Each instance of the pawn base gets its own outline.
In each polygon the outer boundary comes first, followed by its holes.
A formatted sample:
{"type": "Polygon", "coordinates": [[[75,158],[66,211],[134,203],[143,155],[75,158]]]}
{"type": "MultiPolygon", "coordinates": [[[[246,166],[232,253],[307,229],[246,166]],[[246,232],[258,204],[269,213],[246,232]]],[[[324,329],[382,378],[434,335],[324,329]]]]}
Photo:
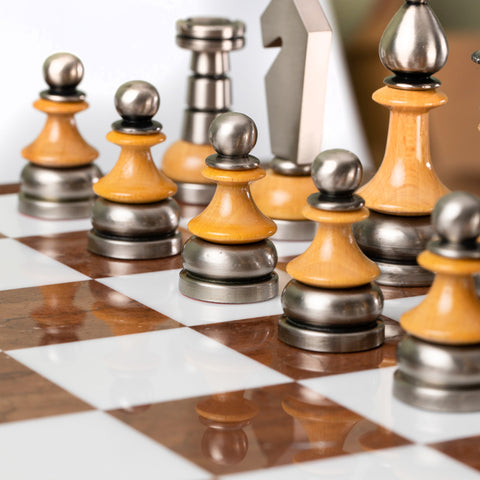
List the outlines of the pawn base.
{"type": "Polygon", "coordinates": [[[162,258],[179,254],[181,250],[182,242],[181,233],[177,231],[171,235],[156,239],[130,239],[114,237],[110,237],[100,234],[94,230],[91,230],[88,235],[88,240],[87,249],[91,252],[106,257],[127,260],[138,260],[162,258]]]}
{"type": "Polygon", "coordinates": [[[216,186],[215,184],[205,183],[196,183],[176,182],[178,188],[174,198],[178,201],[182,203],[196,205],[207,205],[211,200],[215,192],[216,186]]]}
{"type": "Polygon", "coordinates": [[[412,378],[397,370],[394,375],[393,395],[399,400],[405,403],[422,409],[441,412],[469,412],[480,411],[480,385],[473,386],[472,388],[448,388],[430,385],[412,378]]]}
{"type": "Polygon", "coordinates": [[[434,274],[428,271],[416,264],[402,264],[390,263],[373,258],[372,258],[380,269],[381,273],[379,277],[375,280],[379,285],[402,287],[425,287],[430,286],[434,278],[434,274]]]}
{"type": "Polygon", "coordinates": [[[381,320],[377,320],[375,324],[369,328],[361,330],[350,331],[346,330],[337,332],[320,330],[307,328],[284,315],[279,319],[278,337],[281,341],[291,346],[305,350],[328,353],[345,353],[369,350],[378,347],[384,343],[384,324],[381,320]]]}
{"type": "Polygon", "coordinates": [[[230,304],[235,304],[252,303],[264,301],[271,299],[278,295],[278,275],[274,272],[267,276],[260,279],[251,279],[247,281],[216,281],[194,275],[184,269],[180,272],[179,289],[182,294],[193,299],[215,303],[230,304]]]}
{"type": "Polygon", "coordinates": [[[61,201],[45,200],[37,197],[33,197],[22,192],[18,194],[18,209],[20,213],[37,218],[48,220],[62,220],[81,219],[90,217],[95,198],[71,201],[61,201]]]}
{"type": "Polygon", "coordinates": [[[316,232],[318,224],[308,220],[282,220],[273,218],[273,219],[277,227],[277,232],[270,238],[274,240],[293,241],[312,241],[316,232]]]}

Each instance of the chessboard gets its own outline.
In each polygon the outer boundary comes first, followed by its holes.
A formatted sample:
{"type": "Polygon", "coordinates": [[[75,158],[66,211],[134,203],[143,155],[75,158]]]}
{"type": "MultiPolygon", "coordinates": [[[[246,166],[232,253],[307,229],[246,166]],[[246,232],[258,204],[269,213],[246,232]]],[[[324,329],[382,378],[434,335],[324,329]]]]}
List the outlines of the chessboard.
{"type": "MultiPolygon", "coordinates": [[[[480,479],[480,414],[433,413],[410,407],[392,398],[392,378],[396,367],[395,350],[402,333],[397,321],[402,312],[417,304],[426,290],[384,288],[386,339],[384,346],[366,352],[347,354],[319,354],[290,347],[277,340],[277,323],[282,310],[279,298],[249,305],[220,305],[196,301],[183,296],[178,292],[179,255],[161,260],[123,261],[96,256],[86,250],[90,220],[48,221],[23,216],[17,212],[17,185],[4,185],[0,190],[1,223],[0,328],[0,473],[7,479],[184,479],[401,479],[480,479]]],[[[286,262],[306,249],[306,242],[275,242],[280,257],[278,271],[282,285],[287,281],[286,262]]],[[[184,206],[181,225],[184,241],[188,236],[186,221],[194,213],[184,206]]]]}

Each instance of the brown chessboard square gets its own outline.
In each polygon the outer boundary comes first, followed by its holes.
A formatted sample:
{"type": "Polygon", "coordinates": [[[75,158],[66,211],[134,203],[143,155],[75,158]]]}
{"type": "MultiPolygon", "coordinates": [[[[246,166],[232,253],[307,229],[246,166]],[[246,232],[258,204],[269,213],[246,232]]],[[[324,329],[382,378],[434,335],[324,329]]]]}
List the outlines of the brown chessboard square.
{"type": "Polygon", "coordinates": [[[0,353],[0,423],[31,419],[54,415],[80,412],[93,409],[90,406],[15,360],[4,353],[0,353]]]}
{"type": "Polygon", "coordinates": [[[475,436],[466,438],[443,442],[435,444],[429,446],[434,448],[447,455],[479,471],[480,471],[480,436],[475,436]]]}
{"type": "Polygon", "coordinates": [[[287,384],[186,399],[138,407],[130,411],[120,410],[110,411],[112,415],[215,475],[223,475],[324,458],[409,444],[410,442],[320,395],[295,383],[287,384]]]}
{"type": "Polygon", "coordinates": [[[335,374],[346,373],[368,369],[388,367],[396,365],[396,345],[404,334],[397,321],[383,317],[386,327],[386,341],[381,347],[363,352],[344,354],[316,353],[292,347],[280,341],[277,336],[279,315],[191,327],[195,330],[271,368],[296,380],[335,374]]]}
{"type": "Polygon", "coordinates": [[[179,327],[181,324],[163,315],[96,281],[86,281],[10,290],[0,291],[0,349],[6,350],[69,342],[179,327]]]}
{"type": "MultiPolygon", "coordinates": [[[[121,260],[104,257],[92,253],[87,250],[87,231],[81,231],[41,236],[24,237],[16,240],[76,270],[91,278],[101,278],[181,268],[182,266],[181,256],[177,255],[161,259],[149,260],[121,260]]],[[[188,234],[181,229],[184,242],[188,234]]]]}

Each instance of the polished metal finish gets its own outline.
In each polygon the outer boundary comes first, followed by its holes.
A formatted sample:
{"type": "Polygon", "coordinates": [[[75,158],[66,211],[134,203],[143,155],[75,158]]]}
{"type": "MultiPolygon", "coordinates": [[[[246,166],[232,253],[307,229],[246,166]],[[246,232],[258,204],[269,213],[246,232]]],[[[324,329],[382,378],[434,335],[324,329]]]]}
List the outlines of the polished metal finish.
{"type": "Polygon", "coordinates": [[[209,77],[217,77],[227,78],[226,73],[230,71],[229,57],[228,52],[219,51],[215,52],[201,52],[193,51],[191,59],[190,68],[195,73],[194,77],[198,78],[209,77]]]}
{"type": "Polygon", "coordinates": [[[384,66],[396,75],[386,79],[386,84],[403,89],[427,89],[436,88],[440,85],[439,81],[431,76],[445,65],[448,55],[448,46],[445,33],[433,11],[426,1],[413,1],[407,0],[394,16],[386,28],[380,41],[379,50],[380,59],[384,66]]]}
{"type": "Polygon", "coordinates": [[[427,246],[434,233],[429,216],[412,217],[387,215],[371,211],[368,218],[353,225],[353,229],[356,240],[360,247],[368,256],[385,262],[392,261],[400,264],[407,263],[414,264],[416,258],[427,246]]]}
{"type": "Polygon", "coordinates": [[[127,260],[137,260],[161,258],[175,255],[180,253],[182,240],[180,232],[175,232],[171,235],[155,239],[142,239],[144,240],[111,237],[105,236],[91,229],[88,235],[87,249],[91,252],[106,257],[127,260]]]}
{"type": "Polygon", "coordinates": [[[43,74],[46,82],[50,88],[40,93],[41,98],[58,102],[74,102],[84,100],[85,96],[83,92],[77,90],[76,88],[83,78],[84,71],[84,67],[80,59],[71,53],[61,52],[49,56],[45,61],[43,65],[43,74]]]}
{"type": "Polygon", "coordinates": [[[415,407],[433,411],[444,412],[469,412],[480,411],[480,385],[475,385],[470,388],[442,388],[419,382],[412,378],[404,374],[401,370],[397,370],[394,375],[393,394],[399,400],[415,407]]]}
{"type": "Polygon", "coordinates": [[[220,111],[213,112],[209,111],[196,111],[188,109],[184,111],[182,133],[181,137],[184,141],[199,145],[209,145],[209,128],[214,119],[219,116],[222,112],[220,111]]]}
{"type": "Polygon", "coordinates": [[[480,345],[463,345],[459,346],[443,345],[427,342],[408,335],[398,344],[397,353],[397,362],[400,370],[406,375],[421,382],[434,386],[449,388],[480,386],[480,345]]]}
{"type": "Polygon", "coordinates": [[[227,157],[220,155],[214,154],[208,156],[205,161],[206,165],[218,169],[222,170],[231,171],[250,170],[259,167],[260,163],[259,159],[253,156],[249,155],[237,157],[227,157]]]}
{"type": "Polygon", "coordinates": [[[373,325],[366,329],[350,332],[344,332],[324,331],[305,328],[283,315],[280,319],[278,330],[278,339],[287,344],[301,349],[318,352],[333,353],[343,353],[363,351],[378,347],[384,342],[384,323],[379,320],[373,325]]]}
{"type": "Polygon", "coordinates": [[[112,202],[102,198],[98,198],[95,202],[92,211],[92,224],[95,231],[106,236],[127,237],[136,239],[161,237],[170,234],[175,231],[178,226],[180,213],[180,209],[176,201],[169,198],[162,201],[148,204],[128,204],[112,202]]]}
{"type": "Polygon", "coordinates": [[[123,119],[112,124],[113,129],[120,132],[130,134],[145,134],[154,133],[160,131],[162,127],[160,123],[151,120],[158,111],[160,103],[160,97],[158,91],[152,84],[139,80],[126,82],[117,89],[114,99],[116,110],[123,119]]]}
{"type": "Polygon", "coordinates": [[[311,164],[315,156],[321,151],[324,111],[328,66],[332,32],[318,0],[271,0],[261,18],[262,35],[264,47],[281,47],[281,51],[268,72],[265,79],[271,147],[274,156],[302,165],[311,164]]]}
{"type": "Polygon", "coordinates": [[[216,303],[230,303],[234,304],[253,303],[268,300],[278,295],[278,276],[275,271],[270,275],[257,280],[241,282],[237,281],[226,282],[213,281],[201,278],[191,274],[184,269],[180,272],[179,289],[182,294],[188,297],[204,301],[216,303]]]}
{"type": "Polygon", "coordinates": [[[190,108],[196,110],[227,111],[231,104],[231,82],[229,77],[219,77],[211,78],[207,77],[199,78],[195,76],[188,77],[187,96],[187,102],[190,108]]]}
{"type": "Polygon", "coordinates": [[[256,126],[253,120],[249,117],[241,113],[233,112],[226,112],[217,117],[212,123],[209,130],[209,136],[210,142],[215,150],[219,155],[236,157],[247,156],[254,147],[256,143],[258,134],[256,126]]]}
{"type": "Polygon", "coordinates": [[[309,286],[296,280],[291,280],[283,290],[281,298],[283,310],[286,316],[299,324],[320,329],[345,329],[345,331],[353,330],[376,321],[377,317],[381,314],[383,307],[383,295],[379,287],[373,283],[356,288],[342,289],[328,289],[309,286]]]}
{"type": "Polygon", "coordinates": [[[95,164],[91,164],[84,166],[69,168],[55,168],[39,166],[29,162],[23,169],[21,173],[21,192],[27,196],[50,201],[73,201],[89,199],[94,197],[92,186],[103,174],[95,164]]]}
{"type": "Polygon", "coordinates": [[[428,249],[434,253],[450,258],[480,258],[480,243],[476,240],[480,235],[480,200],[475,195],[465,192],[458,191],[449,193],[440,199],[435,206],[431,215],[433,227],[439,237],[434,239],[428,244],[428,249]]]}
{"type": "Polygon", "coordinates": [[[401,263],[396,263],[380,260],[373,258],[381,272],[380,276],[376,279],[376,283],[387,286],[408,287],[426,287],[431,285],[434,277],[433,273],[421,267],[417,264],[401,263]]]}
{"type": "Polygon", "coordinates": [[[232,21],[226,18],[212,17],[193,17],[182,20],[178,20],[176,23],[177,34],[184,37],[201,39],[218,40],[230,39],[244,36],[245,32],[245,24],[240,21],[232,21]]]}
{"type": "Polygon", "coordinates": [[[281,175],[292,176],[311,176],[311,164],[298,164],[289,160],[282,159],[275,157],[271,162],[270,166],[274,172],[281,175]]]}
{"type": "Polygon", "coordinates": [[[274,271],[278,258],[274,244],[268,239],[259,242],[247,244],[231,245],[218,244],[206,241],[193,235],[185,244],[182,251],[182,260],[184,268],[189,272],[197,276],[209,279],[226,281],[231,280],[245,280],[268,276],[274,271]]]}
{"type": "Polygon", "coordinates": [[[229,110],[231,103],[231,83],[227,75],[229,68],[228,52],[244,47],[245,41],[245,26],[243,22],[211,17],[197,17],[177,21],[177,45],[192,51],[191,68],[194,74],[190,77],[187,95],[187,102],[188,108],[184,114],[182,133],[182,140],[196,144],[205,145],[209,143],[208,130],[211,123],[218,114],[229,110]]]}
{"type": "Polygon", "coordinates": [[[67,220],[85,218],[90,216],[95,197],[81,200],[65,201],[58,201],[44,200],[40,198],[31,196],[20,191],[18,198],[18,208],[20,212],[26,215],[47,220],[67,220]]]}
{"type": "Polygon", "coordinates": [[[207,205],[212,199],[216,189],[216,184],[203,184],[180,182],[176,182],[177,186],[177,191],[173,198],[182,203],[196,205],[207,205]]]}
{"type": "Polygon", "coordinates": [[[471,58],[473,62],[480,64],[480,50],[478,50],[473,53],[472,52],[471,58]]]}
{"type": "Polygon", "coordinates": [[[301,241],[311,241],[314,237],[317,230],[318,224],[314,222],[306,220],[286,220],[274,219],[274,221],[277,226],[277,230],[271,238],[274,240],[301,241]]]}
{"type": "Polygon", "coordinates": [[[335,211],[348,211],[357,210],[364,206],[365,202],[360,196],[354,194],[354,192],[359,186],[362,178],[363,172],[362,166],[358,157],[349,151],[341,149],[331,149],[320,153],[314,160],[312,166],[312,179],[319,192],[309,196],[307,200],[309,205],[322,210],[335,211]]]}

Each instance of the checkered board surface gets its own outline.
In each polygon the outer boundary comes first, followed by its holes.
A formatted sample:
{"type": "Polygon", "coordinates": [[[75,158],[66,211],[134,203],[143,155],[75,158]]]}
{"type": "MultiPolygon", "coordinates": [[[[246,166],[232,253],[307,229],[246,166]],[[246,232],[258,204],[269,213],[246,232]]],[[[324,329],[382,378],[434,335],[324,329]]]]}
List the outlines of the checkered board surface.
{"type": "MultiPolygon", "coordinates": [[[[418,302],[425,290],[386,289],[385,316],[387,338],[384,346],[367,352],[344,355],[310,353],[286,346],[277,340],[277,323],[281,308],[279,299],[251,305],[214,305],[185,298],[177,291],[180,256],[154,261],[119,261],[100,257],[86,252],[86,235],[90,220],[51,222],[28,218],[17,213],[16,186],[0,189],[0,261],[0,475],[7,479],[192,479],[372,479],[480,479],[480,414],[440,414],[417,410],[392,399],[392,376],[395,369],[395,347],[402,334],[397,322],[400,314],[418,302]]],[[[282,286],[286,283],[285,262],[306,249],[307,243],[275,242],[280,255],[279,272],[282,286]]],[[[188,235],[183,218],[182,233],[188,235]]]]}

